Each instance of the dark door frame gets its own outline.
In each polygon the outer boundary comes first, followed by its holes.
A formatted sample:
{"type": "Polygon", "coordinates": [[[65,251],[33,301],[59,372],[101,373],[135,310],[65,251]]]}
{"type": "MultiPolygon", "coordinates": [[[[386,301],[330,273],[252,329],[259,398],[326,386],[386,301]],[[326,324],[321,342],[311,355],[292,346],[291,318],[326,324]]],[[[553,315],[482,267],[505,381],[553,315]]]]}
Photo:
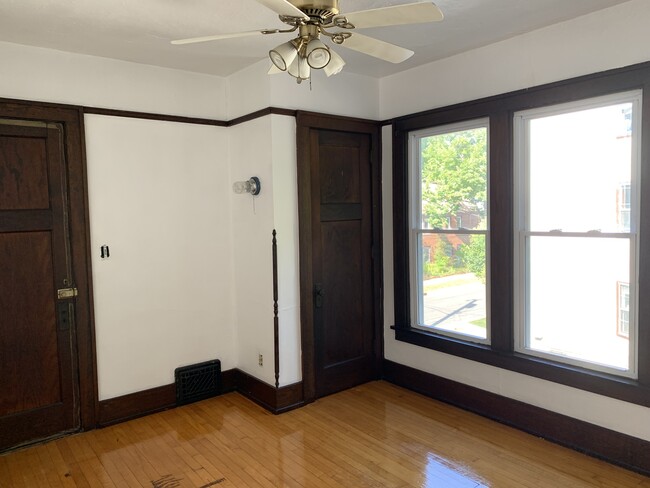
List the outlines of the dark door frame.
{"type": "Polygon", "coordinates": [[[315,337],[313,314],[314,305],[313,301],[312,238],[311,172],[310,167],[310,130],[319,129],[368,134],[371,139],[372,242],[372,268],[374,341],[373,342],[377,377],[381,377],[381,368],[383,356],[383,295],[382,234],[381,179],[381,124],[374,121],[299,111],[296,116],[297,132],[297,172],[299,231],[300,302],[303,394],[305,403],[316,400],[315,371],[315,337]]]}
{"type": "Polygon", "coordinates": [[[70,241],[70,251],[74,284],[78,291],[78,295],[75,300],[74,329],[73,339],[76,343],[74,349],[79,379],[79,395],[78,402],[81,430],[93,429],[96,425],[96,414],[98,405],[92,287],[90,256],[90,244],[84,133],[83,110],[79,107],[37,102],[27,102],[0,98],[0,117],[13,119],[41,121],[61,124],[64,132],[64,155],[66,160],[68,175],[68,210],[70,241]]]}

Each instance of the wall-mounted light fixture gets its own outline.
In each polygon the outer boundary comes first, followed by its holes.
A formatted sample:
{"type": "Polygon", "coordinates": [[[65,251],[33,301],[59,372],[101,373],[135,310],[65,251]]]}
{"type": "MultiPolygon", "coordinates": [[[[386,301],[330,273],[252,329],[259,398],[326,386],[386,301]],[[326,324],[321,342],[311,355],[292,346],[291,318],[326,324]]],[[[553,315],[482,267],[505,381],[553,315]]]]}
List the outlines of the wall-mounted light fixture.
{"type": "Polygon", "coordinates": [[[238,181],[233,184],[233,191],[238,194],[249,193],[254,196],[259,194],[261,189],[261,185],[260,181],[258,177],[253,176],[249,179],[245,181],[238,181]]]}

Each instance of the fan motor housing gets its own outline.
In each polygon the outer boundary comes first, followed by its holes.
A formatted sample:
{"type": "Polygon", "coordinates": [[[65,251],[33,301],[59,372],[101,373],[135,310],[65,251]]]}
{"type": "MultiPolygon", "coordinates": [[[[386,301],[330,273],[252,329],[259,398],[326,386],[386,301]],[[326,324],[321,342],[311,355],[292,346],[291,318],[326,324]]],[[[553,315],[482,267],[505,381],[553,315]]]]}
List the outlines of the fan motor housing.
{"type": "Polygon", "coordinates": [[[311,17],[318,17],[324,20],[326,20],[334,16],[339,14],[338,0],[288,0],[288,1],[307,15],[311,17]]]}

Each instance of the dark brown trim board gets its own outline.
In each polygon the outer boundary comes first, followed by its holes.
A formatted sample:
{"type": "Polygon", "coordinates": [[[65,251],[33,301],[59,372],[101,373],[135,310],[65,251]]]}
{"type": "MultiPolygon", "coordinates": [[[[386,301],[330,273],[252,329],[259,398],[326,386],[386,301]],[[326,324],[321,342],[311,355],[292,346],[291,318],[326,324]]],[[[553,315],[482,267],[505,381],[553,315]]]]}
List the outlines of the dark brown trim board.
{"type": "Polygon", "coordinates": [[[208,125],[225,127],[229,127],[260,118],[269,115],[279,115],[295,117],[297,112],[293,110],[274,107],[268,107],[236,118],[228,121],[207,118],[189,117],[158,113],[131,111],[93,107],[82,107],[83,112],[87,114],[94,114],[108,116],[164,121],[202,125],[208,125]]]}
{"type": "Polygon", "coordinates": [[[229,127],[233,126],[262,117],[269,115],[282,115],[286,116],[295,117],[297,113],[295,110],[285,109],[280,108],[276,107],[269,107],[238,117],[227,122],[226,125],[229,127]]]}
{"type": "MultiPolygon", "coordinates": [[[[221,394],[236,391],[240,393],[274,414],[278,414],[304,405],[302,398],[302,382],[282,387],[276,388],[238,369],[229,369],[221,372],[221,394]]],[[[157,412],[176,407],[176,388],[174,383],[106,400],[100,401],[98,411],[98,426],[103,427],[140,417],[157,412]]]]}
{"type": "Polygon", "coordinates": [[[516,428],[586,454],[646,475],[650,475],[650,442],[521,402],[386,360],[384,360],[384,379],[397,385],[516,428]]]}
{"type": "Polygon", "coordinates": [[[269,115],[279,115],[295,117],[298,111],[294,110],[277,107],[267,107],[245,115],[229,120],[222,120],[207,118],[182,116],[162,113],[143,112],[97,107],[81,106],[70,104],[65,104],[37,101],[6,98],[0,98],[0,104],[4,103],[9,104],[19,104],[23,106],[53,109],[70,110],[79,111],[81,119],[86,114],[92,114],[117,117],[134,118],[182,123],[228,127],[236,125],[269,115]]]}
{"type": "Polygon", "coordinates": [[[282,387],[276,388],[240,370],[237,370],[237,391],[261,406],[273,413],[277,414],[297,408],[303,405],[303,386],[301,382],[282,387]]]}
{"type": "Polygon", "coordinates": [[[99,406],[98,424],[103,427],[164,410],[176,406],[176,389],[174,384],[170,384],[98,402],[99,406]]]}
{"type": "Polygon", "coordinates": [[[180,116],[143,112],[121,110],[92,107],[84,107],[82,111],[86,114],[91,114],[129,118],[134,118],[182,123],[196,124],[200,125],[227,126],[227,122],[211,119],[180,116]]]}
{"type": "Polygon", "coordinates": [[[280,363],[279,358],[280,354],[279,345],[279,327],[278,304],[278,262],[277,239],[277,233],[275,229],[272,230],[272,245],[273,291],[274,326],[274,361],[275,383],[275,387],[279,388],[280,363]]]}

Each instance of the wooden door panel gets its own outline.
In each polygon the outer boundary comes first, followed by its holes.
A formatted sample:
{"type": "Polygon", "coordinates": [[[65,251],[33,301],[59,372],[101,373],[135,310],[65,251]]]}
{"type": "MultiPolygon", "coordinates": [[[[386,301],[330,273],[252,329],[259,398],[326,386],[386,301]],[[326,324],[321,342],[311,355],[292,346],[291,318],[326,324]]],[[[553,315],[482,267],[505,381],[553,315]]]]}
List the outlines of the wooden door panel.
{"type": "Polygon", "coordinates": [[[359,147],[325,146],[321,145],[320,186],[320,204],[345,203],[359,203],[361,198],[360,189],[360,162],[359,147]]]}
{"type": "Polygon", "coordinates": [[[321,242],[323,263],[327,263],[328,269],[323,274],[323,288],[324,292],[322,312],[323,316],[323,350],[324,354],[322,367],[326,368],[347,361],[354,360],[367,353],[367,323],[371,317],[365,317],[364,296],[363,289],[367,284],[363,278],[361,249],[359,243],[361,239],[361,228],[360,221],[322,222],[321,242]]]}
{"type": "Polygon", "coordinates": [[[313,130],[311,136],[312,145],[311,170],[313,280],[322,291],[322,298],[314,309],[316,394],[322,396],[372,379],[376,374],[374,366],[376,358],[374,344],[375,336],[372,279],[372,220],[370,138],[369,134],[329,130],[313,130]]]}
{"type": "Polygon", "coordinates": [[[79,428],[78,375],[75,370],[73,300],[57,300],[57,290],[73,286],[67,203],[67,174],[64,156],[63,129],[60,124],[28,121],[0,120],[0,392],[0,450],[30,441],[79,428]],[[64,322],[58,315],[61,309],[68,314],[64,322]]]}
{"type": "Polygon", "coordinates": [[[52,248],[49,233],[42,232],[0,234],[0,272],[4,278],[0,282],[0,308],[3,312],[2,332],[0,336],[0,369],[4,376],[3,393],[0,397],[0,417],[61,402],[56,316],[53,298],[56,294],[51,260],[52,248]],[[36,357],[40,364],[33,364],[36,357]]]}
{"type": "Polygon", "coordinates": [[[50,205],[47,164],[46,132],[44,128],[0,126],[0,210],[37,209],[48,209],[50,205]]]}

